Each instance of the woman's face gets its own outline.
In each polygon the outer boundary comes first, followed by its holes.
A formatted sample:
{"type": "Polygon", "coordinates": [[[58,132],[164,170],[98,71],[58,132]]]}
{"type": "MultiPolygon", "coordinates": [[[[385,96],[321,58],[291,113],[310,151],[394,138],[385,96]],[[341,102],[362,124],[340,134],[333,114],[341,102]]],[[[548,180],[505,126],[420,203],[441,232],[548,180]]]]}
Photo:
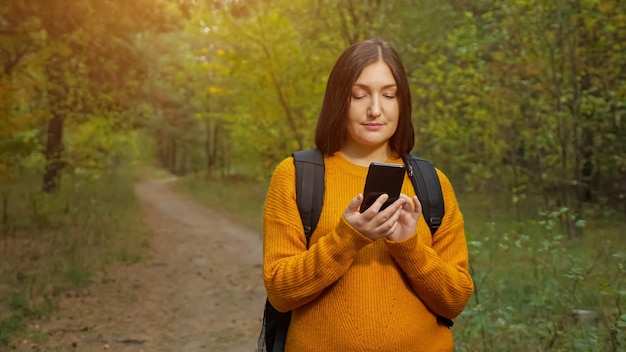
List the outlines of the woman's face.
{"type": "Polygon", "coordinates": [[[397,85],[389,66],[382,60],[365,67],[353,86],[347,121],[347,140],[344,148],[353,148],[373,150],[387,145],[389,140],[395,132],[398,125],[399,113],[399,104],[396,96],[397,92],[397,85]]]}

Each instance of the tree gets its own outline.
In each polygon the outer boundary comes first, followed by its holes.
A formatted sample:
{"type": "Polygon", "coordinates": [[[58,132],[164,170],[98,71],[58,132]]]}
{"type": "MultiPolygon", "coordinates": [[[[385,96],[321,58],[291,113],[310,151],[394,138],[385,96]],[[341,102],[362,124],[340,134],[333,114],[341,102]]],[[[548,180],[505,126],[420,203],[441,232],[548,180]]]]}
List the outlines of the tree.
{"type": "MultiPolygon", "coordinates": [[[[32,78],[41,89],[38,99],[46,109],[49,116],[46,129],[44,153],[46,158],[43,187],[46,192],[52,192],[57,188],[61,171],[69,162],[64,145],[66,123],[70,120],[77,123],[105,115],[109,118],[122,117],[129,109],[129,103],[133,98],[133,91],[144,74],[142,68],[146,59],[133,43],[137,36],[168,30],[172,23],[166,10],[167,2],[117,1],[107,2],[85,0],[81,1],[36,1],[12,3],[6,10],[7,28],[17,28],[2,32],[4,41],[15,44],[2,52],[6,72],[13,70],[27,58],[36,58],[38,76],[32,78]],[[137,12],[145,15],[140,19],[136,17],[137,12]]],[[[124,124],[121,118],[118,125],[124,124]]]]}

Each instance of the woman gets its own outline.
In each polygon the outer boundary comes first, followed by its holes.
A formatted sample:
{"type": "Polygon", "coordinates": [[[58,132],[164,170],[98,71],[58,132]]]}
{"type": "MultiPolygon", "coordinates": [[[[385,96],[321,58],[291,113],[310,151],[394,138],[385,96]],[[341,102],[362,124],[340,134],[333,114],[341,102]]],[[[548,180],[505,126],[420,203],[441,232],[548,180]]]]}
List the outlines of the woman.
{"type": "Polygon", "coordinates": [[[264,214],[264,280],[269,300],[278,311],[293,311],[284,351],[453,351],[453,339],[450,327],[438,321],[437,316],[452,319],[461,313],[473,291],[473,283],[468,272],[468,257],[462,216],[452,186],[444,174],[438,171],[445,201],[445,215],[439,229],[433,237],[421,214],[421,207],[409,178],[405,176],[401,197],[385,210],[379,210],[388,197],[382,194],[367,211],[359,212],[368,166],[372,162],[402,163],[401,155],[412,150],[414,143],[409,86],[402,62],[396,52],[382,40],[376,39],[353,44],[340,56],[330,75],[316,130],[315,143],[325,156],[325,191],[322,212],[308,249],[295,199],[295,169],[292,157],[283,160],[275,169],[268,191],[264,214]]]}

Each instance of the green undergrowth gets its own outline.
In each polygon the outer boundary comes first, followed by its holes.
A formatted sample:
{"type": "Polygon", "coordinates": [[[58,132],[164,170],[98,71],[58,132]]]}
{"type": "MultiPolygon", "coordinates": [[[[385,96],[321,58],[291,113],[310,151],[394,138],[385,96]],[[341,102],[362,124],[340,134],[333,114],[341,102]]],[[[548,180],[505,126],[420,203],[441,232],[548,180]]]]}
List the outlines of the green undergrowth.
{"type": "MultiPolygon", "coordinates": [[[[626,230],[626,219],[617,215],[600,217],[578,223],[582,228],[582,237],[571,238],[565,235],[558,224],[564,209],[542,210],[538,203],[530,201],[513,206],[508,195],[494,195],[458,194],[459,202],[465,218],[471,273],[477,287],[464,312],[454,320],[455,351],[622,351],[626,346],[626,242],[622,239],[626,230]]],[[[187,177],[180,180],[177,187],[207,205],[228,212],[231,216],[254,229],[261,230],[263,204],[268,183],[249,180],[218,180],[199,177],[187,177]]]]}
{"type": "Polygon", "coordinates": [[[209,207],[223,211],[237,223],[243,225],[259,232],[260,235],[262,228],[262,212],[268,184],[266,181],[250,180],[239,178],[222,179],[218,178],[208,178],[198,175],[192,175],[180,179],[176,184],[177,189],[192,196],[209,207]]]}
{"type": "Polygon", "coordinates": [[[52,195],[41,192],[41,176],[25,174],[21,177],[0,182],[0,350],[7,346],[12,338],[28,336],[29,325],[33,320],[46,319],[56,308],[57,298],[64,292],[83,288],[98,279],[110,266],[132,264],[142,260],[146,254],[149,233],[142,223],[139,204],[133,192],[133,182],[139,178],[137,172],[129,170],[122,172],[111,172],[97,177],[92,174],[67,176],[62,179],[60,190],[52,195]]]}
{"type": "Polygon", "coordinates": [[[617,216],[589,216],[589,220],[580,222],[582,237],[567,236],[560,226],[561,216],[567,209],[546,210],[529,201],[525,207],[515,209],[497,197],[462,195],[459,200],[465,216],[471,268],[476,287],[475,293],[454,329],[458,351],[518,351],[622,351],[626,346],[626,243],[623,239],[626,228],[625,218],[617,216]]]}

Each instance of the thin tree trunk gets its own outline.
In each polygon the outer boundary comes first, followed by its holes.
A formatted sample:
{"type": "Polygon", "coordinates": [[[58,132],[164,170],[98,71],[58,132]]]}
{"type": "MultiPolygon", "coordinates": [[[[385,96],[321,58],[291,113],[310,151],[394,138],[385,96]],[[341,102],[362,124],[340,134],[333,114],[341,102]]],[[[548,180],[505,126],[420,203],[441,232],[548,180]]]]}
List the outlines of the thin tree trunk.
{"type": "Polygon", "coordinates": [[[177,152],[177,145],[176,140],[171,137],[169,137],[169,151],[168,170],[173,173],[176,174],[177,172],[176,168],[177,152]]]}
{"type": "Polygon", "coordinates": [[[584,145],[581,144],[580,139],[581,100],[582,98],[581,86],[579,82],[579,67],[576,52],[576,47],[578,43],[578,31],[575,27],[572,40],[571,38],[569,51],[572,74],[573,95],[572,108],[572,130],[574,154],[575,185],[573,190],[575,195],[572,206],[575,218],[568,217],[569,236],[579,237],[583,235],[582,228],[576,225],[578,219],[582,219],[584,208],[583,210],[584,181],[582,175],[582,170],[581,155],[584,154],[584,145]]]}
{"type": "Polygon", "coordinates": [[[50,193],[58,190],[61,173],[63,166],[62,154],[64,149],[63,144],[63,133],[64,123],[63,118],[57,115],[52,118],[48,123],[47,130],[47,140],[45,152],[46,159],[45,170],[43,178],[43,191],[50,193]]]}
{"type": "Polygon", "coordinates": [[[64,147],[63,143],[64,125],[64,119],[63,114],[68,92],[63,75],[63,58],[56,56],[52,56],[46,69],[46,75],[50,85],[48,93],[50,111],[52,118],[48,121],[46,135],[47,139],[44,154],[45,154],[46,162],[44,171],[42,188],[44,192],[49,193],[55,192],[58,189],[62,170],[64,165],[63,157],[64,147]]]}
{"type": "Polygon", "coordinates": [[[213,167],[215,163],[212,152],[213,148],[212,141],[212,135],[211,120],[206,118],[205,123],[205,146],[206,168],[206,179],[211,178],[212,174],[213,167]]]}

